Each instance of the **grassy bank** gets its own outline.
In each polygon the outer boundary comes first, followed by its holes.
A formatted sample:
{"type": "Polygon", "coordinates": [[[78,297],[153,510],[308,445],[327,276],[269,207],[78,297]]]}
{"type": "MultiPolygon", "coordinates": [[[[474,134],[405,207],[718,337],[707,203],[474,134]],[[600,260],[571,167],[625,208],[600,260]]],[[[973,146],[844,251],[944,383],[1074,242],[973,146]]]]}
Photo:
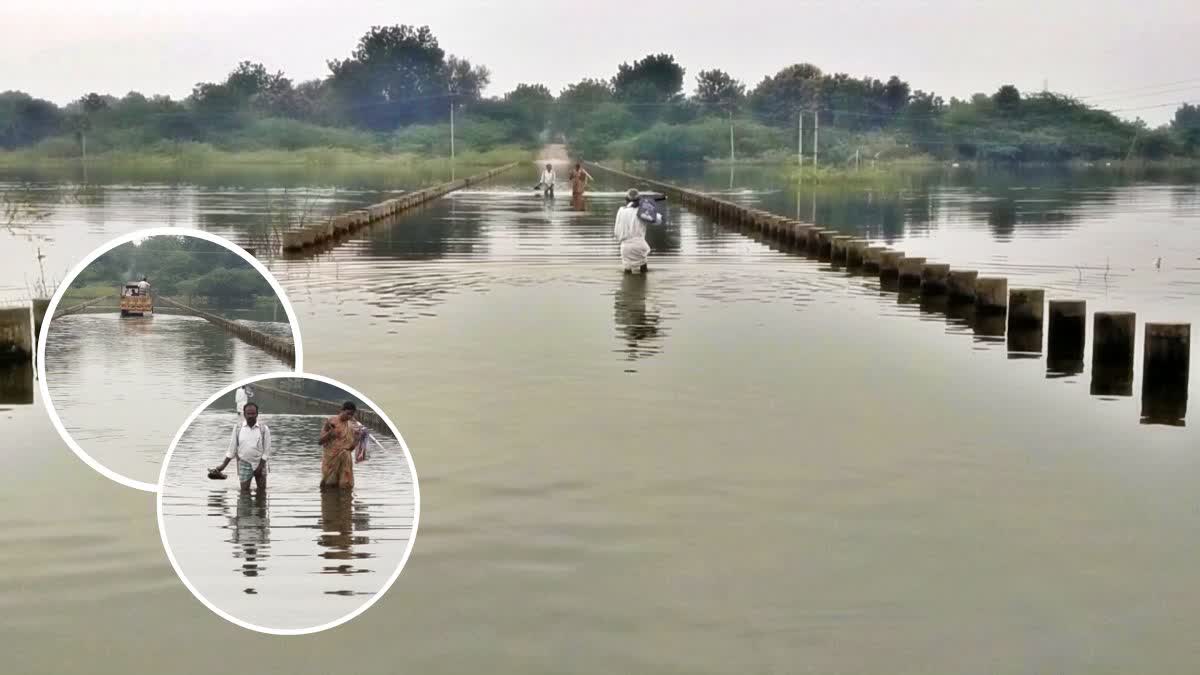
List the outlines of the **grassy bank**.
{"type": "MultiPolygon", "coordinates": [[[[289,150],[270,149],[247,151],[232,151],[220,149],[205,143],[162,144],[136,151],[114,150],[89,155],[85,164],[90,168],[143,172],[159,171],[168,172],[209,168],[252,167],[293,168],[357,168],[405,171],[448,171],[451,164],[449,157],[432,157],[409,152],[393,153],[324,147],[289,150]]],[[[74,170],[84,165],[83,158],[44,152],[36,148],[0,152],[0,169],[74,170]]],[[[534,152],[518,146],[501,146],[485,152],[466,151],[456,155],[456,165],[491,166],[532,159],[534,152]]]]}

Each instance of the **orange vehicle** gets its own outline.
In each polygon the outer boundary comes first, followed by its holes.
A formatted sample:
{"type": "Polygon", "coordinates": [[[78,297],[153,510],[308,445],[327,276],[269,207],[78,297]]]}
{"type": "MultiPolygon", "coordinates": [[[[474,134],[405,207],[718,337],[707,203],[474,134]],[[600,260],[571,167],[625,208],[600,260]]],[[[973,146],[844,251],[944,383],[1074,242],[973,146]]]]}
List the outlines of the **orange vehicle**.
{"type": "Polygon", "coordinates": [[[140,282],[131,282],[124,285],[121,292],[120,305],[120,313],[121,317],[134,316],[142,316],[153,313],[153,297],[147,283],[144,287],[140,282]]]}

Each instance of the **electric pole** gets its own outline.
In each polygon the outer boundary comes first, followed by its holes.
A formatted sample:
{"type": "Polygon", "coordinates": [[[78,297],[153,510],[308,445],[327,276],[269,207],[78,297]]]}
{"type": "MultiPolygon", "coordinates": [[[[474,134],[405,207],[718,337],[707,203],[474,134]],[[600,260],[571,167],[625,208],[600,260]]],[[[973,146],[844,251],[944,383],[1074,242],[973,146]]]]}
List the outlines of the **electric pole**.
{"type": "Polygon", "coordinates": [[[801,167],[803,166],[803,110],[800,110],[798,117],[798,162],[801,167]]]}
{"type": "Polygon", "coordinates": [[[818,165],[819,132],[819,107],[814,113],[814,139],[813,148],[814,156],[813,161],[814,170],[816,170],[818,165]]]}

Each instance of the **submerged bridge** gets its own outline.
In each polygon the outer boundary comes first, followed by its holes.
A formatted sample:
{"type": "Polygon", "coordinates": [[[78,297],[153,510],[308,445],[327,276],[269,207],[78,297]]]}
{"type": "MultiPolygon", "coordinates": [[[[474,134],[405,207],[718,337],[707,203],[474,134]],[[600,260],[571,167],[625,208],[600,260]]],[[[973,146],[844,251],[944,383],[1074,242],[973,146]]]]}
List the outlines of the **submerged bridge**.
{"type": "MultiPolygon", "coordinates": [[[[330,401],[287,390],[280,386],[270,386],[276,380],[265,380],[251,384],[255,394],[252,401],[260,405],[264,414],[277,413],[308,414],[329,416],[341,411],[342,401],[330,401]]],[[[366,426],[378,432],[393,435],[392,431],[382,417],[364,404],[360,404],[355,416],[357,420],[366,426]]],[[[232,410],[233,395],[229,394],[217,401],[218,405],[227,403],[232,410]]]]}
{"type": "MultiPolygon", "coordinates": [[[[1085,300],[1048,298],[1042,288],[1009,288],[1007,278],[980,276],[977,270],[959,268],[918,257],[829,229],[723,199],[666,182],[649,179],[589,161],[588,168],[628,183],[632,187],[647,187],[675,199],[688,208],[711,217],[716,223],[775,244],[782,250],[830,263],[833,270],[859,275],[878,275],[882,290],[915,296],[946,314],[970,313],[980,334],[1006,338],[1011,352],[1042,353],[1044,329],[1049,331],[1045,341],[1048,362],[1069,373],[1083,372],[1088,320],[1085,300]]],[[[1185,416],[1190,363],[1190,323],[1146,322],[1143,326],[1142,422],[1181,425],[1185,416]]],[[[1137,316],[1133,311],[1095,312],[1092,318],[1092,395],[1132,396],[1134,373],[1137,316]]]]}
{"type": "Polygon", "coordinates": [[[193,308],[167,297],[158,296],[158,300],[184,313],[204,319],[252,345],[270,353],[284,360],[289,366],[294,368],[296,360],[295,344],[290,340],[266,334],[239,323],[193,308]]]}

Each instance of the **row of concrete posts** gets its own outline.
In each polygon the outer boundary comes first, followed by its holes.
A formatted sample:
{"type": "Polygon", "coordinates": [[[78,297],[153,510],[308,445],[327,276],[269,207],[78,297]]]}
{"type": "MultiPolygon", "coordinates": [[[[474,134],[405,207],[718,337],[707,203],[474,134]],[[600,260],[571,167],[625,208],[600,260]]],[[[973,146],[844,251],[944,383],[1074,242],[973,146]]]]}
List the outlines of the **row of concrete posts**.
{"type": "Polygon", "coordinates": [[[514,162],[479,174],[407,193],[392,199],[330,217],[323,221],[304,226],[296,230],[283,233],[282,247],[285,252],[301,252],[313,247],[335,241],[341,237],[374,223],[398,215],[455,191],[486,181],[521,164],[514,162]]]}
{"type": "MultiPolygon", "coordinates": [[[[745,229],[838,267],[864,274],[878,274],[882,288],[939,299],[949,306],[970,305],[982,321],[1000,322],[999,335],[1007,333],[1011,351],[1041,352],[1043,326],[1048,327],[1047,362],[1055,367],[1082,372],[1088,320],[1086,301],[1073,299],[1046,299],[1045,290],[1033,288],[1010,288],[1005,277],[980,276],[977,270],[956,268],[846,234],[659,181],[650,180],[595,163],[590,167],[625,180],[635,186],[645,186],[678,199],[683,205],[716,219],[720,223],[745,229]]],[[[1182,422],[1190,368],[1190,323],[1146,322],[1143,333],[1143,421],[1182,422]]],[[[1136,337],[1136,315],[1132,312],[1096,312],[1092,318],[1092,343],[1093,393],[1099,395],[1131,395],[1136,337]]]]}

